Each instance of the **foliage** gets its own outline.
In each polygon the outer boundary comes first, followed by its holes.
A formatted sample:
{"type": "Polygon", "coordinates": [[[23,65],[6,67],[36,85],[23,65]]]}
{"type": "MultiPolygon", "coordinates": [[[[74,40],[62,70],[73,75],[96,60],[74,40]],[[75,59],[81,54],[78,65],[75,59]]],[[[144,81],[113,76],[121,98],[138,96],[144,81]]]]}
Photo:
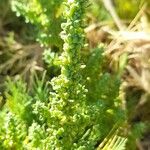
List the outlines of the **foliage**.
{"type": "Polygon", "coordinates": [[[88,8],[89,12],[88,10],[87,13],[90,17],[94,17],[90,19],[93,19],[93,21],[98,21],[96,20],[103,21],[111,20],[110,14],[109,14],[103,5],[103,2],[102,1],[94,0],[90,0],[90,7],[88,8]]]}
{"type": "Polygon", "coordinates": [[[61,30],[61,25],[60,27],[62,20],[61,14],[62,10],[62,0],[20,0],[12,0],[12,10],[15,11],[17,16],[23,15],[25,18],[26,23],[30,22],[31,23],[37,28],[38,35],[38,40],[42,45],[47,46],[53,45],[54,46],[59,47],[62,45],[62,41],[59,36],[59,34],[61,30]]]}
{"type": "Polygon", "coordinates": [[[150,3],[149,1],[141,0],[128,0],[124,1],[124,2],[120,0],[116,0],[115,3],[115,5],[117,9],[116,9],[119,15],[122,19],[133,19],[139,11],[141,7],[142,7],[145,2],[148,6],[149,8],[150,3]]]}
{"type": "Polygon", "coordinates": [[[143,133],[145,132],[146,126],[144,123],[140,122],[141,123],[135,123],[131,128],[128,136],[127,147],[129,150],[135,150],[136,148],[136,143],[137,139],[143,138],[142,137],[143,133]]]}
{"type": "MultiPolygon", "coordinates": [[[[21,26],[25,26],[32,37],[27,36],[28,40],[32,40],[36,37],[39,42],[46,48],[43,54],[43,59],[47,67],[47,73],[42,74],[42,78],[39,78],[39,75],[34,75],[32,88],[21,79],[12,81],[9,78],[6,83],[6,88],[3,99],[0,94],[0,128],[0,149],[5,150],[10,149],[45,150],[49,149],[72,150],[92,150],[96,149],[105,150],[117,150],[128,149],[132,150],[136,149],[136,140],[142,137],[145,126],[142,122],[137,123],[133,122],[133,113],[136,107],[137,93],[130,96],[132,100],[122,107],[123,101],[120,96],[120,90],[121,82],[120,78],[126,65],[127,55],[121,55],[119,62],[119,73],[112,73],[108,66],[107,58],[103,55],[105,49],[104,45],[100,45],[93,49],[85,48],[86,45],[84,32],[85,22],[91,23],[101,20],[110,20],[110,16],[104,7],[102,1],[92,0],[43,0],[11,0],[13,10],[19,18],[19,26],[12,12],[12,17],[9,21],[15,20],[14,27],[16,31],[21,26]],[[117,122],[119,129],[112,133],[111,130],[117,122]],[[124,129],[119,130],[123,123],[129,135],[124,134],[124,129]],[[88,16],[84,21],[85,9],[88,10],[86,14],[88,16]],[[23,25],[22,18],[24,17],[27,24],[23,25]],[[6,104],[1,108],[4,99],[6,100],[6,104]],[[63,30],[60,34],[61,27],[63,30]],[[49,81],[53,76],[53,80],[49,81]],[[46,79],[48,75],[49,80],[46,79]],[[88,17],[93,20],[91,21],[88,17]]],[[[142,3],[141,0],[136,1],[132,0],[123,2],[119,0],[116,0],[114,5],[122,20],[128,15],[128,19],[133,18],[138,11],[142,3]]],[[[5,47],[4,53],[0,54],[0,64],[7,58],[8,62],[15,52],[11,53],[5,50],[9,48],[5,47]],[[2,57],[6,54],[7,57],[2,57]]],[[[10,45],[19,45],[15,40],[14,32],[10,32],[5,41],[10,45]]],[[[29,60],[36,52],[38,56],[39,51],[32,53],[32,50],[28,55],[18,48],[18,57],[22,52],[29,60]]],[[[0,13],[1,18],[7,22],[7,10],[4,9],[4,14],[0,13]]],[[[17,69],[17,65],[23,70],[20,64],[20,56],[15,61],[14,65],[17,69]]],[[[5,72],[9,71],[7,63],[0,66],[5,72]]],[[[4,21],[0,20],[0,33],[2,30],[4,21]]],[[[4,8],[4,0],[1,1],[0,7],[4,8]]],[[[7,5],[10,12],[9,0],[7,0],[7,5]]],[[[31,48],[38,49],[39,46],[31,48]]],[[[25,59],[21,57],[23,61],[25,59]]]]}

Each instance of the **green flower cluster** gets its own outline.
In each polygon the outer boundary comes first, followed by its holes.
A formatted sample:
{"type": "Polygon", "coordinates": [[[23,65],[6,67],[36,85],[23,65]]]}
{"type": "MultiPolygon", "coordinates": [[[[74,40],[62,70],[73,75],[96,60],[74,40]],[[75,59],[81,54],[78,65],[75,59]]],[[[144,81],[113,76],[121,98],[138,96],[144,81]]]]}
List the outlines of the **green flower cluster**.
{"type": "Polygon", "coordinates": [[[55,78],[53,78],[51,82],[54,92],[51,92],[50,101],[50,116],[49,120],[52,125],[50,128],[51,132],[50,136],[51,140],[52,149],[56,148],[64,150],[75,149],[90,150],[95,149],[98,142],[102,136],[101,130],[102,131],[103,116],[105,111],[102,106],[102,101],[97,99],[95,101],[91,99],[89,101],[86,95],[87,95],[88,91],[85,86],[83,81],[84,81],[81,74],[82,70],[85,66],[81,64],[81,57],[80,52],[84,45],[84,37],[83,28],[84,24],[83,22],[84,12],[88,1],[82,0],[68,0],[66,4],[66,10],[64,14],[66,21],[67,22],[62,24],[63,31],[61,34],[64,41],[64,45],[63,47],[64,51],[61,57],[61,75],[55,78]]]}
{"type": "MultiPolygon", "coordinates": [[[[55,148],[67,150],[72,149],[93,149],[96,143],[95,143],[94,139],[90,141],[84,139],[92,138],[93,131],[100,125],[92,125],[96,114],[100,112],[100,109],[97,108],[97,106],[90,106],[87,104],[86,97],[87,90],[83,84],[83,80],[81,74],[81,70],[83,65],[81,65],[80,56],[81,49],[84,45],[83,22],[84,11],[88,1],[79,0],[69,1],[65,3],[66,7],[66,10],[64,14],[66,21],[67,22],[62,24],[63,31],[61,34],[64,41],[64,47],[63,45],[64,52],[61,57],[61,75],[55,78],[53,78],[51,82],[54,92],[51,92],[50,101],[50,111],[49,120],[52,125],[49,130],[51,131],[50,139],[52,148],[53,149],[55,148]],[[91,113],[93,108],[95,114],[91,113]]],[[[96,137],[96,133],[94,136],[96,137]]]]}

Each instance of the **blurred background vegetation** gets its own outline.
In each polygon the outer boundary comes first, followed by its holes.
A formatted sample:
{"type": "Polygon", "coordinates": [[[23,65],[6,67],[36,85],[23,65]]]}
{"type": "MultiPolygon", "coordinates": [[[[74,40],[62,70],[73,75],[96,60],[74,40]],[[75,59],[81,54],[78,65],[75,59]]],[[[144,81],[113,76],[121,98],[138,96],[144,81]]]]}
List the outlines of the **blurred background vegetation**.
{"type": "MultiPolygon", "coordinates": [[[[113,74],[117,73],[121,77],[122,85],[122,94],[126,104],[129,126],[136,136],[129,135],[130,139],[138,137],[135,143],[130,142],[129,147],[135,147],[140,150],[148,150],[150,147],[150,8],[150,0],[91,0],[86,16],[86,26],[85,30],[90,49],[83,49],[83,57],[87,56],[91,49],[97,47],[100,43],[104,44],[106,48],[104,53],[107,59],[107,62],[104,67],[108,71],[113,74]],[[146,128],[142,126],[145,124],[146,128]]],[[[32,88],[32,77],[35,72],[40,75],[43,70],[47,69],[48,74],[47,78],[51,78],[57,74],[59,74],[59,67],[55,63],[62,49],[62,42],[59,36],[61,30],[60,25],[62,21],[61,15],[63,9],[61,5],[61,1],[58,1],[58,5],[53,7],[53,11],[57,11],[57,16],[53,16],[53,12],[44,12],[42,8],[35,8],[30,11],[25,11],[25,8],[20,4],[24,1],[17,1],[19,2],[8,0],[0,0],[0,94],[2,94],[5,89],[5,82],[8,76],[14,80],[20,76],[27,82],[29,87],[32,88]],[[49,18],[56,21],[49,24],[49,18]],[[39,20],[35,19],[39,17],[39,20]],[[52,35],[52,39],[50,34],[50,32],[52,35]]],[[[1,103],[1,107],[5,103],[4,99],[1,103]]],[[[40,2],[47,2],[44,0],[40,2]]]]}

